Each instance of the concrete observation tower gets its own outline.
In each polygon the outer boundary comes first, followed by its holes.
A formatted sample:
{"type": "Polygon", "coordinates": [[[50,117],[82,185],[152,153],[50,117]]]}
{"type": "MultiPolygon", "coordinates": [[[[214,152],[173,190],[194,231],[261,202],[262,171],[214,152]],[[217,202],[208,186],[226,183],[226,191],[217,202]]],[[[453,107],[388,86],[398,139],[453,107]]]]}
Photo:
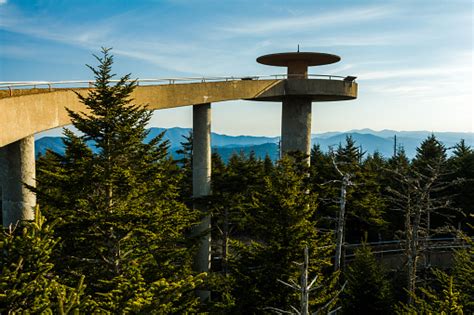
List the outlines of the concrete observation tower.
{"type": "MultiPolygon", "coordinates": [[[[230,77],[151,79],[142,79],[144,84],[136,87],[131,96],[137,104],[148,104],[148,109],[157,110],[193,105],[193,196],[196,200],[211,194],[211,104],[233,100],[245,100],[282,102],[281,149],[283,155],[294,150],[310,155],[311,137],[311,110],[312,102],[351,100],[357,98],[358,85],[352,76],[343,77],[330,75],[316,75],[308,74],[308,67],[330,64],[340,61],[340,57],[330,54],[311,52],[290,52],[265,55],[256,59],[258,63],[274,66],[287,67],[287,75],[244,77],[230,77]]],[[[35,195],[25,187],[25,183],[31,186],[35,184],[35,167],[34,134],[70,124],[71,120],[66,107],[76,112],[83,112],[88,110],[79,100],[76,93],[86,96],[90,92],[89,81],[37,82],[13,82],[0,84],[0,165],[0,186],[2,205],[2,221],[4,228],[23,220],[30,220],[34,218],[35,195]],[[65,82],[88,85],[64,88],[65,82]],[[44,85],[38,90],[36,85],[44,85]]],[[[210,270],[210,229],[211,219],[205,205],[195,201],[195,208],[203,212],[202,222],[195,229],[195,235],[202,235],[199,249],[195,259],[195,271],[206,272],[210,270]]],[[[200,291],[198,294],[202,300],[209,299],[209,291],[200,291]]]]}
{"type": "Polygon", "coordinates": [[[313,76],[308,74],[308,67],[331,64],[340,61],[340,57],[336,55],[316,52],[300,52],[298,51],[265,55],[258,57],[256,61],[262,64],[273,66],[287,67],[287,77],[284,88],[286,93],[271,97],[254,99],[260,101],[282,101],[281,140],[281,151],[283,154],[294,151],[301,151],[309,156],[311,148],[311,110],[313,101],[334,101],[351,99],[355,98],[356,93],[340,93],[352,88],[358,89],[354,81],[355,77],[346,77],[342,80],[331,80],[334,76],[324,76],[314,75],[315,80],[310,80],[313,76]]]}

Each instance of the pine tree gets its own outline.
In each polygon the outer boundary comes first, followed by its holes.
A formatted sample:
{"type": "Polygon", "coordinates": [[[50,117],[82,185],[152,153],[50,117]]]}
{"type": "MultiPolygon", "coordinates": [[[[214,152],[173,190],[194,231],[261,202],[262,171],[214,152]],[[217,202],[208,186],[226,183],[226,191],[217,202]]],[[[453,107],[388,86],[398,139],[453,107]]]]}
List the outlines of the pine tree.
{"type": "Polygon", "coordinates": [[[355,254],[355,260],[349,266],[345,273],[345,277],[348,282],[343,297],[343,314],[388,314],[392,313],[393,295],[391,285],[383,268],[374,256],[370,248],[364,243],[362,247],[357,250],[355,254]]]}
{"type": "MultiPolygon", "coordinates": [[[[88,110],[80,113],[68,111],[73,124],[82,134],[76,135],[66,129],[64,142],[66,150],[64,155],[48,153],[38,164],[38,187],[36,191],[47,217],[59,217],[63,219],[55,230],[65,243],[54,253],[58,263],[56,269],[66,277],[79,273],[85,274],[89,292],[94,293],[100,307],[107,311],[113,311],[108,301],[116,299],[127,300],[128,304],[140,303],[141,295],[130,295],[119,288],[138,286],[134,279],[143,279],[143,285],[149,294],[157,294],[162,291],[154,289],[154,282],[161,281],[183,298],[175,302],[182,303],[185,298],[191,305],[196,300],[189,288],[196,285],[191,274],[192,254],[185,234],[197,220],[196,214],[179,200],[179,186],[181,173],[176,165],[168,156],[168,142],[162,141],[163,133],[145,143],[147,133],[146,126],[152,114],[144,106],[132,104],[131,95],[135,87],[135,82],[129,80],[130,75],[122,76],[115,85],[111,83],[113,58],[109,53],[109,49],[103,49],[98,68],[89,67],[95,75],[93,89],[85,96],[78,94],[80,100],[88,110]]],[[[161,297],[155,296],[155,301],[162,301],[161,297]]],[[[171,300],[162,303],[175,303],[171,300]]]]}

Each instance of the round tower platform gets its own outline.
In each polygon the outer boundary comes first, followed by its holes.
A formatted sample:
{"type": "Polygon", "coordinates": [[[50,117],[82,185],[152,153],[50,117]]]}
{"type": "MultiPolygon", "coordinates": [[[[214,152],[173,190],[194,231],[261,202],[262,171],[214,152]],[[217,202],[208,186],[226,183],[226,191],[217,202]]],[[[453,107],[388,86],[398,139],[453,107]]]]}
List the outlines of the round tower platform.
{"type": "Polygon", "coordinates": [[[256,61],[259,63],[272,66],[285,66],[287,67],[294,63],[303,63],[307,66],[316,66],[330,64],[335,63],[341,60],[339,56],[332,54],[323,53],[315,52],[287,52],[283,53],[278,53],[265,55],[258,57],[256,61]]]}
{"type": "Polygon", "coordinates": [[[313,66],[318,66],[336,63],[342,59],[338,55],[315,52],[301,52],[289,52],[269,54],[258,57],[256,61],[262,64],[273,66],[287,67],[287,80],[282,81],[282,84],[260,95],[258,100],[267,101],[282,101],[281,144],[281,153],[285,154],[296,151],[306,154],[308,165],[311,146],[311,113],[312,101],[331,101],[344,100],[356,98],[357,92],[357,85],[347,77],[343,80],[331,80],[330,76],[326,79],[318,79],[316,80],[308,79],[308,67],[313,66]]]}

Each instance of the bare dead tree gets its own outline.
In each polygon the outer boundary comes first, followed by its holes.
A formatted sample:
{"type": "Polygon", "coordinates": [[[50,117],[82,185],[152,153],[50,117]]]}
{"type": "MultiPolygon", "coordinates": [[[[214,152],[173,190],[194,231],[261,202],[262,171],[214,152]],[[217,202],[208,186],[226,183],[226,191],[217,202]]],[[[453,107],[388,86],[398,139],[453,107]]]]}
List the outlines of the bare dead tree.
{"type": "Polygon", "coordinates": [[[422,174],[414,170],[403,173],[397,170],[389,170],[397,187],[388,187],[387,189],[390,194],[389,199],[392,205],[392,210],[401,211],[404,215],[404,246],[404,253],[406,258],[407,278],[408,304],[412,304],[414,295],[417,285],[417,276],[420,259],[425,255],[427,247],[427,240],[430,235],[437,233],[444,233],[455,230],[448,226],[449,225],[433,229],[430,222],[431,214],[435,213],[442,216],[449,217],[443,210],[459,210],[451,206],[450,196],[441,194],[456,183],[452,182],[446,182],[442,180],[443,174],[441,168],[441,160],[439,162],[429,166],[430,171],[428,175],[422,174]]]}
{"type": "Polygon", "coordinates": [[[334,156],[332,156],[332,162],[335,169],[337,173],[341,176],[341,180],[332,180],[322,184],[323,185],[334,183],[340,183],[340,195],[339,199],[334,200],[339,206],[339,211],[337,219],[336,238],[335,261],[334,266],[334,270],[337,271],[340,269],[341,265],[343,247],[345,230],[346,213],[345,212],[346,208],[347,196],[347,190],[349,186],[356,186],[351,180],[354,174],[348,173],[343,173],[339,168],[335,160],[334,156]]]}
{"type": "MultiPolygon", "coordinates": [[[[272,311],[278,314],[316,315],[321,314],[326,311],[328,307],[330,307],[344,289],[347,282],[343,284],[340,290],[324,305],[315,312],[310,314],[309,309],[309,294],[313,291],[321,287],[321,285],[313,287],[319,277],[316,275],[308,285],[309,256],[308,251],[307,245],[304,250],[304,262],[297,264],[301,266],[302,272],[299,285],[294,280],[290,279],[288,283],[279,279],[276,280],[284,285],[289,287],[294,290],[300,293],[300,305],[299,309],[295,307],[290,305],[291,311],[287,311],[277,308],[271,307],[267,307],[263,309],[272,311]]],[[[339,306],[337,309],[327,312],[327,314],[331,314],[341,308],[339,306]]]]}
{"type": "Polygon", "coordinates": [[[341,183],[341,187],[339,205],[339,211],[337,223],[336,237],[336,241],[335,260],[334,267],[335,271],[339,270],[341,265],[342,252],[342,248],[344,240],[344,230],[346,217],[345,216],[346,200],[347,192],[347,188],[353,184],[351,181],[352,174],[348,173],[343,173],[338,167],[333,157],[332,160],[334,167],[338,173],[342,178],[339,182],[341,183]]]}

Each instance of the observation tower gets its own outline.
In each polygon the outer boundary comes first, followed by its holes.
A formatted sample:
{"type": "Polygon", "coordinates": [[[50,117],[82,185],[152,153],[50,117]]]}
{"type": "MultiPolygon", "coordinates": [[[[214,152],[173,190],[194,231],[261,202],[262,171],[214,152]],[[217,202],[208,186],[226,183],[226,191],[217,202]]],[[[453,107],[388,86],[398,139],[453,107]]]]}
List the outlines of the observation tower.
{"type": "Polygon", "coordinates": [[[257,58],[257,62],[266,65],[282,67],[287,67],[287,80],[283,81],[283,92],[254,99],[258,101],[282,101],[281,140],[281,152],[284,154],[294,151],[299,151],[309,156],[311,148],[311,114],[312,102],[331,101],[336,101],[354,99],[357,97],[357,84],[353,81],[357,78],[352,76],[344,77],[325,75],[308,75],[308,67],[313,66],[318,66],[336,63],[342,59],[338,55],[315,52],[301,52],[289,52],[264,55],[257,58]]]}

